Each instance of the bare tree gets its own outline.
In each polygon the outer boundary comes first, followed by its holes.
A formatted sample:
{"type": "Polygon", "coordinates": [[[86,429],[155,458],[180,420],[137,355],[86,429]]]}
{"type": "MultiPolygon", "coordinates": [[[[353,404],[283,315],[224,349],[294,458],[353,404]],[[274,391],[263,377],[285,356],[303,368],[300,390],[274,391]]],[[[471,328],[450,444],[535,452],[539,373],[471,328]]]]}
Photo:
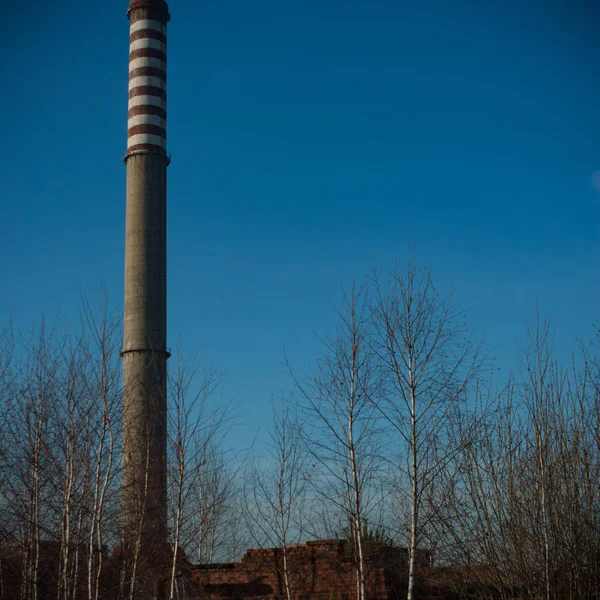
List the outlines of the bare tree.
{"type": "Polygon", "coordinates": [[[427,498],[428,504],[437,510],[436,533],[443,544],[440,558],[443,564],[459,566],[465,572],[465,580],[453,581],[460,588],[478,586],[478,592],[483,598],[494,590],[493,595],[508,598],[517,594],[526,574],[523,559],[523,532],[521,502],[523,491],[521,484],[522,460],[527,432],[527,422],[515,398],[515,386],[511,379],[504,389],[489,396],[477,395],[470,411],[463,411],[454,422],[455,429],[451,432],[452,444],[460,450],[452,455],[438,478],[441,492],[427,498]]]}
{"type": "Polygon", "coordinates": [[[54,330],[48,332],[44,322],[41,327],[33,336],[27,349],[29,353],[25,367],[26,378],[21,387],[16,415],[17,419],[13,423],[12,439],[16,447],[16,465],[19,475],[16,485],[13,509],[21,522],[21,533],[24,540],[21,594],[22,600],[38,600],[40,563],[42,535],[50,517],[50,455],[48,445],[50,425],[50,414],[56,394],[57,372],[59,365],[58,354],[53,342],[54,330]]]}
{"type": "Polygon", "coordinates": [[[591,477],[598,475],[598,456],[594,442],[594,391],[585,368],[579,368],[575,356],[570,370],[562,367],[554,357],[550,326],[548,322],[541,322],[538,315],[534,328],[528,328],[523,356],[522,403],[528,418],[526,463],[523,468],[523,489],[528,491],[523,509],[528,526],[529,572],[540,576],[531,583],[538,594],[543,594],[548,600],[566,592],[567,580],[569,597],[585,597],[586,582],[590,568],[597,560],[597,543],[589,544],[589,532],[593,531],[597,539],[599,502],[598,485],[591,484],[591,477]]]}
{"type": "Polygon", "coordinates": [[[76,595],[79,568],[78,552],[84,512],[82,508],[85,503],[90,464],[88,459],[90,437],[86,425],[89,410],[81,384],[81,365],[79,349],[67,346],[63,359],[66,363],[60,382],[60,402],[54,406],[53,423],[56,439],[51,448],[54,460],[54,479],[60,499],[60,505],[58,509],[60,522],[60,540],[58,586],[57,600],[68,600],[76,595]]]}
{"type": "Polygon", "coordinates": [[[87,534],[87,600],[99,600],[103,570],[104,546],[107,540],[116,542],[118,512],[110,510],[111,504],[118,506],[119,471],[117,457],[121,431],[121,365],[119,360],[120,320],[116,313],[110,314],[107,309],[107,297],[104,291],[101,296],[98,318],[94,317],[89,305],[84,302],[84,329],[91,339],[86,345],[86,364],[93,366],[86,376],[87,392],[94,408],[90,413],[89,423],[93,441],[89,454],[90,468],[89,505],[90,509],[87,534]]]}
{"type": "Polygon", "coordinates": [[[285,594],[288,600],[292,598],[290,578],[288,548],[290,544],[299,543],[303,535],[302,516],[304,508],[306,484],[303,459],[301,426],[296,413],[283,395],[278,403],[272,400],[272,421],[269,450],[265,467],[256,463],[246,470],[244,491],[245,505],[244,513],[254,542],[261,546],[266,545],[281,549],[281,565],[277,562],[276,567],[283,581],[285,594]]]}
{"type": "MultiPolygon", "coordinates": [[[[14,353],[14,336],[10,320],[0,332],[0,549],[10,538],[10,526],[8,521],[9,511],[7,505],[6,489],[10,473],[10,438],[8,434],[10,430],[10,421],[13,415],[13,386],[14,374],[12,369],[14,353]]],[[[0,563],[0,585],[2,582],[2,563],[0,563]]],[[[0,562],[2,558],[0,553],[0,562]]]]}
{"type": "Polygon", "coordinates": [[[517,377],[511,377],[505,388],[484,402],[479,402],[455,421],[455,444],[460,447],[442,474],[444,493],[432,499],[441,517],[437,523],[441,538],[447,541],[445,558],[448,564],[462,565],[469,577],[462,584],[478,587],[478,594],[508,598],[517,596],[589,598],[598,587],[600,491],[597,484],[600,466],[597,442],[597,398],[594,383],[594,354],[586,350],[581,358],[574,356],[570,368],[563,368],[553,356],[550,326],[537,320],[535,327],[528,329],[522,355],[523,367],[517,377]]]}
{"type": "Polygon", "coordinates": [[[6,568],[3,551],[6,543],[10,540],[11,528],[7,499],[6,489],[10,475],[10,461],[9,438],[7,434],[12,413],[12,383],[13,375],[11,370],[14,353],[14,337],[10,320],[0,332],[0,599],[5,600],[6,596],[4,582],[6,576],[5,572],[6,568]]]}
{"type": "Polygon", "coordinates": [[[199,370],[186,364],[179,350],[175,373],[170,378],[169,439],[170,468],[169,472],[172,543],[171,570],[169,580],[169,600],[173,600],[178,592],[178,562],[182,547],[194,542],[196,535],[194,518],[198,507],[194,504],[194,492],[199,484],[202,471],[212,459],[212,450],[221,443],[229,421],[229,407],[210,407],[209,400],[220,382],[221,375],[208,369],[199,377],[199,370]]]}
{"type": "MultiPolygon", "coordinates": [[[[116,494],[115,480],[106,459],[106,450],[113,454],[115,444],[102,442],[101,430],[118,411],[120,379],[114,332],[118,329],[118,319],[103,314],[98,322],[101,339],[92,338],[85,316],[80,327],[58,337],[56,325],[48,329],[44,321],[39,328],[19,337],[20,347],[11,368],[0,373],[0,414],[4,419],[0,444],[3,460],[0,468],[1,544],[0,553],[11,565],[11,580],[1,579],[0,590],[6,590],[6,597],[20,597],[24,600],[54,596],[59,600],[73,600],[85,597],[97,599],[104,550],[102,536],[112,529],[104,513],[107,499],[116,494]],[[97,482],[99,492],[95,503],[93,490],[97,482]],[[97,584],[95,589],[90,588],[90,578],[97,584]],[[15,574],[16,565],[20,565],[20,577],[15,574]],[[21,591],[13,589],[17,580],[21,591]]],[[[119,515],[114,513],[109,515],[113,522],[119,515]]]]}
{"type": "Polygon", "coordinates": [[[531,479],[536,489],[536,504],[539,511],[538,529],[543,565],[544,593],[546,600],[550,600],[552,584],[551,577],[552,566],[551,545],[551,521],[550,472],[553,452],[551,434],[552,419],[551,414],[564,390],[565,375],[552,360],[548,328],[547,324],[541,325],[537,317],[535,332],[528,329],[524,360],[524,366],[526,373],[524,380],[525,405],[528,411],[533,435],[531,447],[533,459],[531,467],[535,465],[531,479]]]}
{"type": "Polygon", "coordinates": [[[367,598],[366,579],[366,560],[363,540],[364,522],[373,506],[374,486],[379,467],[377,411],[381,389],[377,364],[370,339],[368,298],[365,287],[357,287],[354,283],[350,292],[344,295],[342,308],[337,311],[338,327],[334,336],[324,341],[322,351],[317,354],[317,362],[314,374],[305,380],[294,378],[307,419],[314,426],[306,431],[305,439],[308,451],[318,466],[310,476],[310,482],[313,492],[337,508],[351,528],[357,580],[357,599],[363,600],[367,598]]]}
{"type": "Polygon", "coordinates": [[[417,553],[425,531],[425,525],[421,511],[424,495],[448,460],[457,449],[449,445],[448,431],[455,408],[464,402],[470,385],[475,379],[481,367],[479,348],[465,324],[465,315],[457,307],[451,295],[443,297],[435,286],[428,270],[417,268],[411,257],[405,271],[397,267],[386,280],[377,272],[374,277],[375,305],[373,317],[377,353],[386,372],[387,401],[378,405],[381,414],[397,433],[402,445],[397,455],[405,457],[398,465],[401,476],[407,481],[410,490],[407,496],[408,513],[408,600],[412,600],[414,596],[417,553]]]}

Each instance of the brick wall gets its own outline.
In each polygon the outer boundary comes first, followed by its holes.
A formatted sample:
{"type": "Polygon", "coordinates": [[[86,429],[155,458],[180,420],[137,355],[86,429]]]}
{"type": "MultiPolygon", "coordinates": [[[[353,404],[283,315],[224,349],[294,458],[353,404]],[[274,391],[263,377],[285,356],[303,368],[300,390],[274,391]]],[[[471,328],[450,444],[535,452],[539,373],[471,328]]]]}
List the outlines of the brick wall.
{"type": "MultiPolygon", "coordinates": [[[[288,572],[293,600],[351,600],[356,597],[356,572],[353,559],[345,554],[345,540],[323,540],[288,547],[288,572]]],[[[250,549],[239,563],[196,565],[190,568],[192,579],[198,584],[201,596],[210,600],[286,597],[283,576],[282,551],[276,548],[250,549]]],[[[391,600],[400,596],[406,571],[407,551],[403,548],[384,546],[370,552],[367,558],[367,581],[368,597],[373,600],[391,600]]],[[[429,554],[423,551],[420,562],[429,561],[429,554]]]]}

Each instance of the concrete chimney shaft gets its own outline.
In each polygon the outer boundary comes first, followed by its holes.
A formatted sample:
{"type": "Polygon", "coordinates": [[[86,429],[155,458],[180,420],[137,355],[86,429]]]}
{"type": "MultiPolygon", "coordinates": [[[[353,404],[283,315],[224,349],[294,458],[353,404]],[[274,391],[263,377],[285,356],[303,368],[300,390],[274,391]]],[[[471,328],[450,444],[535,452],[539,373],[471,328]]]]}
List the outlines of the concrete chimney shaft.
{"type": "Polygon", "coordinates": [[[130,548],[140,539],[142,556],[166,546],[167,538],[167,475],[166,464],[167,418],[166,410],[167,376],[166,262],[166,172],[169,161],[166,149],[166,78],[168,5],[162,0],[131,0],[127,14],[130,24],[128,125],[126,206],[125,280],[123,366],[123,461],[122,484],[122,530],[125,549],[130,548]]]}

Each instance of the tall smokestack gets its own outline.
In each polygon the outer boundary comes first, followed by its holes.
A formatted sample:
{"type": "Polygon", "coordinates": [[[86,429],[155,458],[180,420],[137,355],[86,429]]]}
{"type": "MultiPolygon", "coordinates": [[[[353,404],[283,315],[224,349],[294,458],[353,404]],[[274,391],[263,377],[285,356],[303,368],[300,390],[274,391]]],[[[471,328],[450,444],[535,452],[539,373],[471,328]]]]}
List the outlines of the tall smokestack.
{"type": "Polygon", "coordinates": [[[137,562],[138,574],[140,564],[163,553],[167,541],[166,400],[167,352],[166,293],[166,172],[169,161],[166,149],[166,42],[167,24],[170,18],[167,4],[162,0],[131,0],[127,13],[130,25],[128,116],[128,142],[125,160],[127,170],[124,327],[123,360],[123,462],[122,485],[122,528],[125,556],[132,556],[133,548],[141,548],[137,562]]]}

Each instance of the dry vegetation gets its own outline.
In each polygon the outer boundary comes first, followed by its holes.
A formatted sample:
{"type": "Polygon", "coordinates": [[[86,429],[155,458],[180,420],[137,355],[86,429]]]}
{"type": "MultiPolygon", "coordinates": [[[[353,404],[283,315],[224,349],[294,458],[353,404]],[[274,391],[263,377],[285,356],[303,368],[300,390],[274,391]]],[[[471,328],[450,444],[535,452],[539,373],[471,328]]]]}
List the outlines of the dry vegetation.
{"type": "MultiPolygon", "coordinates": [[[[387,275],[376,273],[361,286],[351,287],[337,313],[337,330],[319,343],[312,373],[298,376],[290,365],[292,387],[286,397],[273,402],[273,423],[266,455],[241,459],[228,451],[231,411],[210,401],[221,376],[171,358],[169,392],[169,528],[171,541],[163,575],[165,598],[177,598],[189,593],[183,555],[193,564],[237,560],[249,545],[281,548],[283,560],[278,563],[284,596],[291,600],[286,550],[304,539],[346,537],[356,574],[353,598],[369,600],[368,561],[373,545],[392,542],[408,549],[402,595],[411,598],[431,596],[596,599],[600,583],[600,365],[595,332],[574,350],[570,364],[562,365],[554,358],[551,327],[540,318],[526,333],[519,353],[521,368],[502,383],[490,377],[489,359],[452,297],[440,295],[429,274],[412,263],[387,275]],[[423,549],[430,550],[436,566],[425,567],[417,558],[423,549]]],[[[80,326],[66,336],[44,323],[28,333],[16,335],[9,324],[0,334],[0,600],[62,600],[140,597],[131,582],[142,575],[147,557],[135,555],[135,568],[120,561],[121,369],[119,357],[120,324],[103,306],[96,317],[84,306],[80,326]]]]}

